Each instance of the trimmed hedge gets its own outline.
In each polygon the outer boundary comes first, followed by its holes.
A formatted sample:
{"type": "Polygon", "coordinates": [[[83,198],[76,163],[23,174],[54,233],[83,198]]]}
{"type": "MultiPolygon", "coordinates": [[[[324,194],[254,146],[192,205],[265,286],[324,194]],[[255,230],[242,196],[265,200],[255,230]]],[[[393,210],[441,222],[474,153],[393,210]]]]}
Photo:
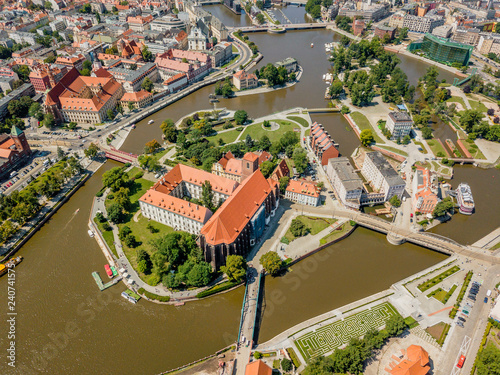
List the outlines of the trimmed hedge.
{"type": "Polygon", "coordinates": [[[460,267],[456,265],[455,266],[443,272],[431,279],[424,282],[417,286],[418,289],[422,292],[424,292],[440,282],[446,278],[459,271],[460,267]]]}
{"type": "Polygon", "coordinates": [[[450,312],[449,317],[453,319],[456,315],[458,311],[461,301],[462,301],[469,284],[471,279],[472,279],[473,273],[472,271],[469,271],[466,276],[464,280],[464,282],[457,298],[457,300],[453,308],[450,312]]]}
{"type": "Polygon", "coordinates": [[[138,293],[144,295],[147,299],[160,301],[161,302],[169,302],[170,300],[170,296],[159,296],[153,293],[151,293],[147,291],[143,288],[138,289],[138,293]]]}
{"type": "Polygon", "coordinates": [[[292,361],[295,367],[295,368],[299,368],[301,365],[301,363],[296,354],[293,348],[287,348],[286,350],[292,361]]]}
{"type": "Polygon", "coordinates": [[[202,298],[221,292],[232,288],[242,283],[238,282],[235,282],[227,281],[226,282],[219,284],[218,284],[211,288],[201,292],[196,295],[197,298],[202,298]]]}

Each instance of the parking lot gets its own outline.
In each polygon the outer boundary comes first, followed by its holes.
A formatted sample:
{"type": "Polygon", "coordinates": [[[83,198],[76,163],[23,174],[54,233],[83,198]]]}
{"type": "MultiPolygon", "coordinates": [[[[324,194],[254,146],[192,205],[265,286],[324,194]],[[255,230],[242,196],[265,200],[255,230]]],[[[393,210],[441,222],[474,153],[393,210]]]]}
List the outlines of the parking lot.
{"type": "Polygon", "coordinates": [[[44,165],[44,160],[50,159],[55,160],[51,154],[45,155],[32,158],[30,162],[26,165],[21,168],[17,171],[11,173],[10,177],[2,181],[0,187],[0,192],[6,195],[8,195],[15,190],[19,191],[26,187],[32,179],[34,179],[46,170],[53,162],[47,162],[46,161],[44,165]]]}

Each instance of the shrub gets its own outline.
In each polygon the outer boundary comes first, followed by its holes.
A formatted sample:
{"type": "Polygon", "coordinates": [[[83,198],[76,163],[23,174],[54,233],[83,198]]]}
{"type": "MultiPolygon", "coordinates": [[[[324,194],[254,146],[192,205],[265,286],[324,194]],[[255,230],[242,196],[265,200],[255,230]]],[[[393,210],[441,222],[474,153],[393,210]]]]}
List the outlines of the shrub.
{"type": "Polygon", "coordinates": [[[215,285],[215,286],[211,288],[201,292],[196,295],[197,298],[202,298],[221,292],[232,288],[240,284],[239,282],[234,282],[228,281],[223,283],[215,285]]]}
{"type": "Polygon", "coordinates": [[[100,190],[100,191],[97,192],[95,196],[98,197],[102,197],[103,193],[104,192],[100,190]]]}
{"type": "Polygon", "coordinates": [[[143,177],[144,173],[143,171],[138,171],[140,172],[137,172],[134,176],[135,179],[139,179],[143,177]]]}
{"type": "Polygon", "coordinates": [[[257,359],[261,359],[263,357],[262,353],[261,353],[257,351],[255,352],[254,353],[254,358],[257,359]]]}
{"type": "Polygon", "coordinates": [[[148,278],[147,283],[149,285],[154,286],[158,285],[161,281],[161,277],[158,274],[154,273],[148,278]]]}
{"type": "Polygon", "coordinates": [[[131,163],[126,163],[124,166],[124,168],[129,168],[131,165],[131,163]]]}
{"type": "Polygon", "coordinates": [[[281,242],[285,244],[289,244],[289,239],[285,237],[282,237],[281,240],[281,242]]]}
{"type": "Polygon", "coordinates": [[[157,300],[161,302],[169,302],[170,298],[169,296],[159,296],[153,293],[151,293],[147,291],[146,292],[144,288],[141,288],[138,290],[138,294],[142,294],[143,295],[147,298],[153,300],[157,300]]]}

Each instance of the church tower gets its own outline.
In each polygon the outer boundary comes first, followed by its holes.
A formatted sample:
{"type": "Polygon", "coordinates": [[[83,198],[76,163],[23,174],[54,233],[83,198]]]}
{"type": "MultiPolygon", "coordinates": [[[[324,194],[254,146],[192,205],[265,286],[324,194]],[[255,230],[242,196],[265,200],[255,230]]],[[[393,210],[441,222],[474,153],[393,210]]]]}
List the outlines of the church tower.
{"type": "Polygon", "coordinates": [[[11,132],[11,136],[15,144],[16,148],[18,152],[23,153],[27,155],[31,154],[31,150],[28,143],[25,135],[23,131],[18,128],[14,125],[12,128],[11,132]]]}

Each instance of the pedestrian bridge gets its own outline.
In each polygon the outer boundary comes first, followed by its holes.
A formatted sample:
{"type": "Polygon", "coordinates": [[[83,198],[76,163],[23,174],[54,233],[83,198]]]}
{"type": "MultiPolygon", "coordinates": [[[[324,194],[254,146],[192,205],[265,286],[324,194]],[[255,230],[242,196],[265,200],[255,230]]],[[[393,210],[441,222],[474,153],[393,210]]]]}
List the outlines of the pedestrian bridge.
{"type": "Polygon", "coordinates": [[[126,163],[124,164],[129,163],[133,164],[137,162],[138,155],[137,155],[116,149],[112,147],[109,149],[104,150],[106,158],[114,160],[119,162],[126,163]]]}
{"type": "Polygon", "coordinates": [[[325,28],[330,25],[334,25],[334,21],[329,23],[309,23],[291,24],[269,25],[252,26],[242,27],[228,27],[228,31],[232,32],[240,30],[243,32],[267,32],[269,28],[269,30],[276,29],[276,28],[288,30],[295,30],[314,29],[318,29],[325,28]]]}

